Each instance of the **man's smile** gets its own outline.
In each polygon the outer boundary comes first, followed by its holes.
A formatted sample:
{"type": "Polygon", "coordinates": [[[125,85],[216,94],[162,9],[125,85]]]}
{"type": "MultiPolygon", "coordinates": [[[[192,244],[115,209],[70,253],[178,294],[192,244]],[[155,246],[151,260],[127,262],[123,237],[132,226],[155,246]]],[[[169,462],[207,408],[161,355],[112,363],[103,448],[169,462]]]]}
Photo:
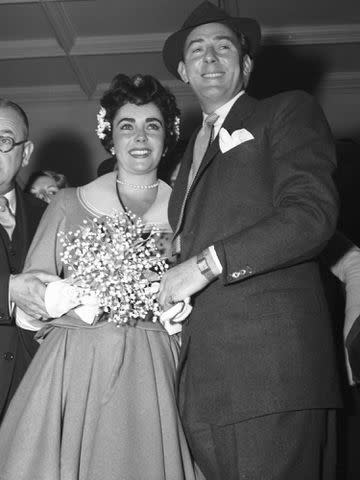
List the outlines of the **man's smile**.
{"type": "Polygon", "coordinates": [[[205,73],[201,75],[204,78],[208,79],[219,78],[225,75],[225,73],[223,72],[211,72],[209,73],[205,73]]]}

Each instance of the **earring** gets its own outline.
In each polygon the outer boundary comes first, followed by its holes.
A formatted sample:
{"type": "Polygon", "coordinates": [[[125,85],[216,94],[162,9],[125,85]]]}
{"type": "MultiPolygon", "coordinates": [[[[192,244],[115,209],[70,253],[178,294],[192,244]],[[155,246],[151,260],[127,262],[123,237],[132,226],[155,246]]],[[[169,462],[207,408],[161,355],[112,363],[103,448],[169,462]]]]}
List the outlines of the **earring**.
{"type": "Polygon", "coordinates": [[[115,151],[114,147],[111,147],[110,151],[111,155],[115,156],[115,151]]]}

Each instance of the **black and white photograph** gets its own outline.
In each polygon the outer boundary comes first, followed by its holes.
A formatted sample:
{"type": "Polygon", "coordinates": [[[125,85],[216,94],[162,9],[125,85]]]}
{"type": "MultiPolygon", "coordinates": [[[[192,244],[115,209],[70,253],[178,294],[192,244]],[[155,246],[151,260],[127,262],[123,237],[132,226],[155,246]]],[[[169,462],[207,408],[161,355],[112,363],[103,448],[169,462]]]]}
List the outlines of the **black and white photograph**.
{"type": "Polygon", "coordinates": [[[0,480],[360,480],[360,225],[357,201],[360,183],[360,0],[0,0],[0,371],[0,480]]]}

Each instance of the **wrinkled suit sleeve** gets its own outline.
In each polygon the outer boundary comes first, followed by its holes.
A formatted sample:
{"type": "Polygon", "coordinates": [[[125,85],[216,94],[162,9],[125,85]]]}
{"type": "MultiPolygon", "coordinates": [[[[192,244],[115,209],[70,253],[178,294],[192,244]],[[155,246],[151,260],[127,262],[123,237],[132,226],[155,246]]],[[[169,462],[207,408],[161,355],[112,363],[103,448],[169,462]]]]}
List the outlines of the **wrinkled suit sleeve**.
{"type": "Polygon", "coordinates": [[[294,92],[285,97],[272,116],[268,125],[269,145],[267,156],[263,162],[271,162],[273,179],[273,209],[271,214],[257,223],[214,244],[215,249],[223,268],[221,277],[224,284],[230,284],[252,276],[293,265],[310,259],[318,255],[334,232],[336,226],[338,210],[338,198],[332,175],[336,165],[335,151],[330,130],[321,109],[310,95],[300,92],[294,92]],[[247,272],[244,276],[233,276],[234,271],[247,272]]]}

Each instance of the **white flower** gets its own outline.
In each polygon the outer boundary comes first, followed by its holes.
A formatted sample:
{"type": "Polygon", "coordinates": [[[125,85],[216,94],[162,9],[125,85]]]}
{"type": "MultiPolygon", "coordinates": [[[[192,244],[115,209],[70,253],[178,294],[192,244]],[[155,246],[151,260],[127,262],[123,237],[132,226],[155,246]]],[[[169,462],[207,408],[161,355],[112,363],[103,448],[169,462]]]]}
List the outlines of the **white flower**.
{"type": "Polygon", "coordinates": [[[97,135],[100,139],[104,139],[106,135],[104,132],[107,131],[105,130],[111,131],[111,124],[106,119],[105,121],[106,113],[106,109],[103,107],[101,107],[97,115],[97,126],[96,131],[97,135]]]}
{"type": "Polygon", "coordinates": [[[119,325],[133,322],[139,319],[146,319],[150,311],[154,322],[158,319],[160,312],[156,294],[151,288],[151,282],[149,278],[149,271],[156,272],[158,281],[168,266],[160,257],[156,242],[158,231],[145,225],[140,218],[129,212],[124,212],[85,221],[82,227],[74,233],[65,234],[61,231],[59,235],[62,246],[61,260],[71,273],[71,277],[74,284],[83,288],[84,294],[94,294],[97,298],[100,306],[106,313],[107,319],[119,325]]]}
{"type": "Polygon", "coordinates": [[[175,134],[176,140],[177,142],[180,136],[180,117],[178,116],[176,116],[174,120],[173,131],[174,136],[175,134]]]}

